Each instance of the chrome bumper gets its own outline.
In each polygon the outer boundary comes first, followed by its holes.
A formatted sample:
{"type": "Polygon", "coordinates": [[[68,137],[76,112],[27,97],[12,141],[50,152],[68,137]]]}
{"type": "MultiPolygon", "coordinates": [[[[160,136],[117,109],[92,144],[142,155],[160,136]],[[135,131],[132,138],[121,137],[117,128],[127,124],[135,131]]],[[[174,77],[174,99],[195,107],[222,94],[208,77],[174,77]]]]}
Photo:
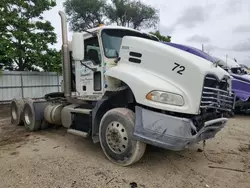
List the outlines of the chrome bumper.
{"type": "Polygon", "coordinates": [[[152,111],[136,106],[136,122],[133,135],[135,140],[138,140],[149,144],[167,149],[178,151],[182,150],[186,148],[191,144],[197,143],[203,140],[206,140],[214,137],[225,125],[228,119],[226,118],[220,118],[205,122],[204,127],[197,132],[196,128],[190,119],[177,117],[163,114],[152,111]],[[196,132],[193,136],[191,132],[196,132]]]}

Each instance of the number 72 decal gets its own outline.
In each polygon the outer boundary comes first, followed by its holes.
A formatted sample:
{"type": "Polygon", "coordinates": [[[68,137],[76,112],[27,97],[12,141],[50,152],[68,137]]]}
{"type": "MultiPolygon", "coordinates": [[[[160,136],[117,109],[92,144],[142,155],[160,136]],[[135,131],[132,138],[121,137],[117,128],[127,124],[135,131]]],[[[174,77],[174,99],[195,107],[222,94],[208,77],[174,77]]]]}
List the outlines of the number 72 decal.
{"type": "Polygon", "coordinates": [[[173,71],[177,70],[176,71],[177,73],[181,75],[182,75],[185,70],[185,67],[180,65],[181,64],[175,63],[174,62],[175,66],[172,70],[173,71]]]}

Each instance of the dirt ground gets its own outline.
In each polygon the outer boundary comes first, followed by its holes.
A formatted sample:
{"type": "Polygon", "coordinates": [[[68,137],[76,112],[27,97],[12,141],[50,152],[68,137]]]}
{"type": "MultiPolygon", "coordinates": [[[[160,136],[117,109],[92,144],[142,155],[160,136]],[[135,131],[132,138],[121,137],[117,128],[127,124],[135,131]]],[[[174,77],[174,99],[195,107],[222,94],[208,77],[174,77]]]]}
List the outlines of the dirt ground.
{"type": "Polygon", "coordinates": [[[86,139],[65,133],[67,132],[64,128],[53,129],[32,133],[27,132],[22,126],[16,127],[10,124],[9,111],[8,106],[0,106],[0,188],[64,188],[129,188],[133,187],[150,188],[196,188],[203,187],[207,188],[224,187],[250,188],[250,117],[237,117],[230,119],[227,127],[216,136],[216,138],[208,141],[202,153],[202,144],[196,145],[190,149],[180,152],[173,152],[154,147],[148,147],[146,153],[141,161],[130,167],[120,167],[113,164],[106,159],[99,144],[93,144],[90,139],[86,139]]]}

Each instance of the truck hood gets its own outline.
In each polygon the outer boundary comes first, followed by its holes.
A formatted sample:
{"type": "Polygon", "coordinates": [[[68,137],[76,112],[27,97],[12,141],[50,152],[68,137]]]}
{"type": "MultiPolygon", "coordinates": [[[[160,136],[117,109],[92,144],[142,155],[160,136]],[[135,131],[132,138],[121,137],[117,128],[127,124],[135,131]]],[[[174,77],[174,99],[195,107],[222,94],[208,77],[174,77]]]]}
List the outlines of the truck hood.
{"type": "MultiPolygon", "coordinates": [[[[225,76],[230,77],[229,73],[220,67],[203,58],[185,51],[176,48],[165,44],[158,41],[154,41],[137,37],[127,36],[123,38],[120,52],[123,51],[123,48],[128,48],[132,49],[132,44],[135,52],[143,53],[143,58],[147,58],[153,61],[147,68],[156,68],[152,66],[154,61],[160,61],[164,62],[164,60],[166,64],[171,64],[174,66],[174,62],[180,64],[180,66],[184,66],[186,71],[204,75],[212,74],[216,76],[220,80],[224,78],[225,76]]],[[[129,58],[128,56],[123,58],[129,58]]],[[[168,67],[173,69],[174,67],[168,67]]]]}
{"type": "Polygon", "coordinates": [[[171,48],[171,47],[176,50],[175,54],[178,54],[184,58],[191,58],[192,56],[192,63],[197,67],[199,67],[199,70],[205,74],[215,74],[221,78],[219,75],[225,75],[229,76],[230,74],[226,71],[220,67],[210,62],[216,62],[217,60],[211,56],[200,50],[193,47],[188,46],[179,44],[166,42],[162,42],[164,45],[171,48]]]}
{"type": "MultiPolygon", "coordinates": [[[[209,61],[185,51],[177,49],[171,46],[169,46],[158,41],[153,41],[137,37],[125,36],[127,37],[123,37],[119,54],[120,60],[117,65],[117,69],[120,68],[125,70],[125,67],[130,67],[129,70],[141,70],[136,73],[140,77],[145,74],[149,76],[142,79],[145,81],[143,82],[152,83],[150,76],[155,77],[163,84],[153,83],[151,89],[174,93],[183,96],[185,105],[185,109],[182,109],[184,113],[197,114],[199,113],[201,102],[201,98],[204,85],[204,80],[210,76],[219,80],[226,79],[231,89],[231,78],[229,73],[209,61]]],[[[136,86],[140,88],[140,85],[136,86]]],[[[149,93],[151,90],[147,90],[149,93]]]]}

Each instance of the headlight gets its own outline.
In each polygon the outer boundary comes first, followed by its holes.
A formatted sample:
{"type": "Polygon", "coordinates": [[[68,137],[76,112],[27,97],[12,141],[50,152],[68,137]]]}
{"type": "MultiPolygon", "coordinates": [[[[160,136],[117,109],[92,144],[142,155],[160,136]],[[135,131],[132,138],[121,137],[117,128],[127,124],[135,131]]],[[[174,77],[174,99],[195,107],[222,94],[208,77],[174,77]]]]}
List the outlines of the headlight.
{"type": "Polygon", "coordinates": [[[184,104],[184,100],[182,96],[177,94],[167,92],[159,91],[153,91],[149,93],[146,96],[147,99],[153,101],[161,103],[164,103],[177,106],[183,106],[184,104]]]}

